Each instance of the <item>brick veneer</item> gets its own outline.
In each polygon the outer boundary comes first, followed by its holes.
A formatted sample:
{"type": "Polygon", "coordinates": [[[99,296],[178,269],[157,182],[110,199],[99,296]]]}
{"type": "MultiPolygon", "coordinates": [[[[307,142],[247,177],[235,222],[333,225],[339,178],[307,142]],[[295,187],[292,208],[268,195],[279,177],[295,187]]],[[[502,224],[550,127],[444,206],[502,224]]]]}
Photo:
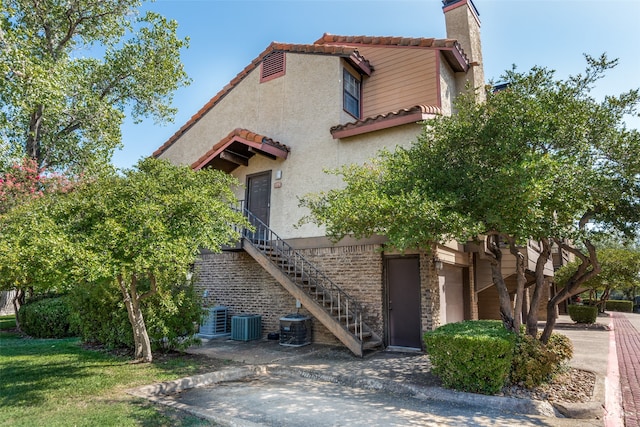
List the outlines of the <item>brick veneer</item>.
{"type": "MultiPolygon", "coordinates": [[[[262,320],[263,336],[270,332],[278,332],[280,317],[297,311],[295,299],[252,258],[246,252],[224,252],[222,253],[204,253],[197,264],[198,278],[197,289],[202,292],[207,291],[207,296],[204,300],[205,305],[209,307],[220,305],[228,307],[230,317],[237,314],[261,314],[262,320]]],[[[383,255],[379,245],[354,245],[354,246],[319,248],[301,250],[304,257],[314,264],[341,288],[362,304],[365,309],[365,321],[378,335],[383,336],[384,326],[383,306],[384,292],[383,255]]],[[[420,264],[422,287],[421,297],[423,330],[430,330],[437,326],[433,321],[431,313],[436,313],[439,308],[439,299],[431,297],[438,288],[437,279],[431,281],[429,272],[433,267],[428,256],[421,255],[420,264]]],[[[313,319],[313,341],[318,343],[337,344],[337,340],[321,323],[313,319]]],[[[304,314],[309,313],[302,307],[299,311],[304,314]]]]}

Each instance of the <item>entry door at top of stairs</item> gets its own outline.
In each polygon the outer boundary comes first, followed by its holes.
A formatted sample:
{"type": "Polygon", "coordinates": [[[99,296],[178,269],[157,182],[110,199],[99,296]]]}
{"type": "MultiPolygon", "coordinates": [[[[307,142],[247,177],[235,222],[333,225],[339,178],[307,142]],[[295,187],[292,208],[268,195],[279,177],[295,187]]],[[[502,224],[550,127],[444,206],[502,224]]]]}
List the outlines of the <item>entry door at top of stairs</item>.
{"type": "Polygon", "coordinates": [[[267,171],[247,176],[246,197],[246,207],[252,214],[266,225],[269,226],[270,200],[271,171],[267,171]]]}

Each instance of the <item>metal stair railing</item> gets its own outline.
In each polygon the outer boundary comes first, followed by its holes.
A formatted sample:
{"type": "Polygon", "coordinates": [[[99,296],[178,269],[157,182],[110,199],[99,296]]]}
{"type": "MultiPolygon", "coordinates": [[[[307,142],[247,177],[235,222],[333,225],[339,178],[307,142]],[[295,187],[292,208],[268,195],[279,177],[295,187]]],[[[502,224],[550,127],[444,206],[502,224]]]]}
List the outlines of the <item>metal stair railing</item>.
{"type": "Polygon", "coordinates": [[[364,340],[363,319],[363,311],[360,304],[332,281],[321,271],[301,254],[282,239],[262,221],[245,208],[241,208],[244,214],[253,226],[254,230],[245,228],[242,233],[245,240],[271,260],[279,269],[287,274],[295,284],[309,295],[314,297],[329,313],[335,319],[351,334],[355,336],[362,344],[364,340]]]}

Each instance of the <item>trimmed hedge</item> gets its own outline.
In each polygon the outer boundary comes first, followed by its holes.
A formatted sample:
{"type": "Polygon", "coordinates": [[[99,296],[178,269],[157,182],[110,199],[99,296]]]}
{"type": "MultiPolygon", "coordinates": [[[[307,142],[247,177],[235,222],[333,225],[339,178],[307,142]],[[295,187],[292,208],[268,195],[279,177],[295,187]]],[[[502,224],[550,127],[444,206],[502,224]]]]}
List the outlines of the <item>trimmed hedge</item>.
{"type": "MultiPolygon", "coordinates": [[[[634,301],[620,300],[605,300],[604,311],[608,310],[608,311],[631,312],[635,311],[636,305],[634,307],[634,301]]],[[[583,303],[586,305],[595,305],[600,302],[599,300],[583,299],[583,303]]]]}
{"type": "Polygon", "coordinates": [[[619,300],[607,300],[605,307],[606,310],[622,312],[632,312],[634,308],[634,304],[633,301],[619,300]]]}
{"type": "Polygon", "coordinates": [[[486,394],[496,394],[505,384],[510,374],[516,339],[516,335],[506,330],[500,321],[480,320],[447,324],[425,334],[424,339],[433,368],[433,372],[440,378],[445,386],[453,389],[486,394]]]}
{"type": "Polygon", "coordinates": [[[570,317],[574,322],[591,324],[595,323],[598,313],[598,306],[582,305],[568,305],[568,312],[570,317]]]}
{"type": "Polygon", "coordinates": [[[61,338],[76,335],[76,332],[72,326],[70,321],[71,313],[68,297],[62,296],[63,297],[46,298],[26,303],[19,308],[18,317],[22,331],[30,336],[38,338],[61,338]]]}

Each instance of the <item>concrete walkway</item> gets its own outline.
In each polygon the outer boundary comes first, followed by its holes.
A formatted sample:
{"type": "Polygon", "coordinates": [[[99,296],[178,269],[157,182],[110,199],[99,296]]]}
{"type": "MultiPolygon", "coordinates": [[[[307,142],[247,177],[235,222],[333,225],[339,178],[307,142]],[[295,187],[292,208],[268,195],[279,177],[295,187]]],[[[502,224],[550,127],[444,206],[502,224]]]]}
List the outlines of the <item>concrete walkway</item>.
{"type": "Polygon", "coordinates": [[[616,346],[616,351],[618,363],[618,369],[620,380],[620,388],[622,396],[622,407],[625,427],[640,427],[640,314],[634,313],[621,313],[613,312],[611,313],[616,346]]]}
{"type": "Polygon", "coordinates": [[[212,340],[188,351],[226,360],[241,362],[244,366],[172,382],[149,386],[130,391],[134,395],[185,410],[224,425],[280,426],[313,425],[374,425],[382,426],[411,425],[506,425],[587,426],[638,427],[640,364],[637,357],[640,353],[640,314],[625,314],[613,313],[610,318],[601,317],[597,320],[605,327],[583,329],[572,327],[568,315],[558,318],[556,331],[569,337],[574,345],[573,367],[593,372],[597,376],[592,401],[581,404],[566,404],[551,406],[548,402],[457,392],[441,388],[438,380],[430,371],[428,356],[422,353],[377,352],[361,359],[354,357],[344,348],[314,344],[302,347],[284,347],[273,341],[263,340],[245,342],[226,339],[212,340]]]}

